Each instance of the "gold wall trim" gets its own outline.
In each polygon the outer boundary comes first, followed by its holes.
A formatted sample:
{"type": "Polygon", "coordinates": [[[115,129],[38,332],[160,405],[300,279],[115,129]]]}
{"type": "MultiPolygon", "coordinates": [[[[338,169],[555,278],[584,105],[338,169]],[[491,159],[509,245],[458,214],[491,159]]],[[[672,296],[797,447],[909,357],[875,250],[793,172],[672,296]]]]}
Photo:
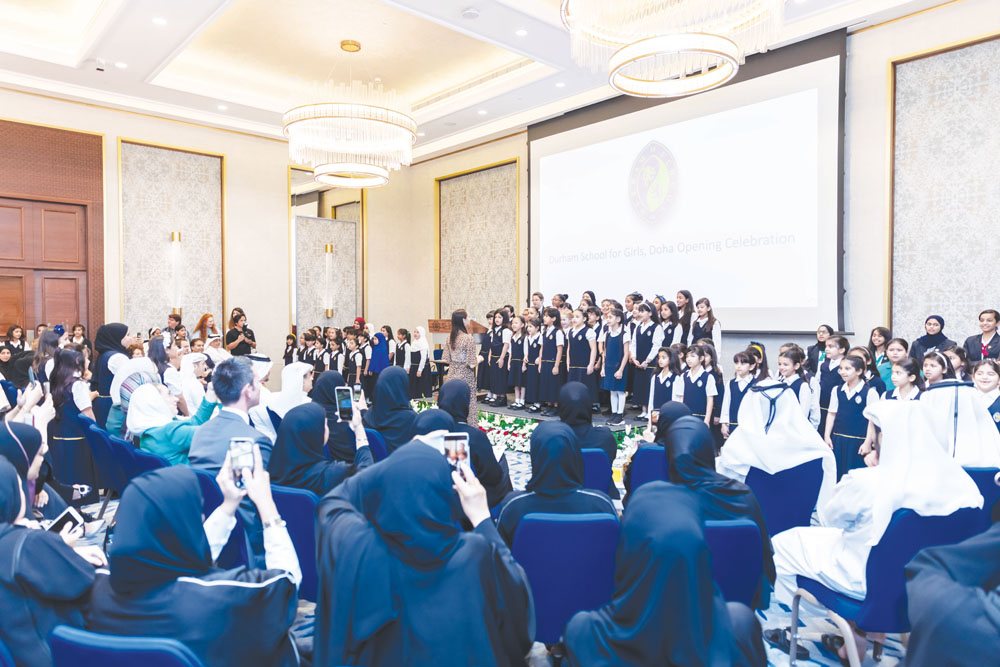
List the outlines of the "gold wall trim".
{"type": "Polygon", "coordinates": [[[853,35],[859,34],[901,21],[940,9],[963,1],[964,0],[949,0],[940,4],[931,7],[916,11],[906,15],[892,19],[887,20],[870,26],[865,27],[849,33],[853,35]]]}
{"type": "Polygon", "coordinates": [[[227,175],[226,154],[200,150],[119,136],[117,140],[118,223],[119,246],[120,314],[124,321],[124,293],[125,289],[124,274],[124,250],[122,145],[127,144],[157,148],[192,154],[220,158],[220,178],[221,190],[220,194],[221,230],[221,292],[222,316],[228,324],[228,302],[226,286],[227,216],[227,175]]]}
{"type": "Polygon", "coordinates": [[[434,236],[435,250],[434,254],[435,278],[435,308],[436,318],[441,319],[441,227],[440,184],[445,181],[462,176],[512,164],[515,164],[515,259],[516,263],[515,290],[515,304],[520,294],[520,212],[521,207],[520,194],[520,163],[519,156],[503,160],[434,178],[434,236]]]}
{"type": "MultiPolygon", "coordinates": [[[[887,286],[884,310],[884,319],[887,327],[892,328],[893,283],[894,275],[894,194],[895,174],[894,170],[896,119],[896,69],[898,65],[956,50],[1000,38],[1000,30],[989,33],[966,38],[891,58],[887,62],[887,103],[888,129],[887,138],[886,219],[886,239],[885,278],[887,286]]],[[[917,13],[923,13],[961,0],[952,1],[917,13]]]]}
{"type": "Polygon", "coordinates": [[[501,141],[523,134],[527,134],[527,130],[522,130],[517,132],[506,135],[459,149],[420,161],[412,163],[409,167],[413,167],[439,159],[484,146],[493,143],[501,141]]]}
{"type": "Polygon", "coordinates": [[[362,311],[361,316],[367,320],[368,316],[368,245],[367,232],[368,228],[367,211],[368,207],[367,196],[367,189],[362,188],[361,191],[361,235],[362,253],[361,260],[362,264],[361,279],[362,303],[362,311]]]}

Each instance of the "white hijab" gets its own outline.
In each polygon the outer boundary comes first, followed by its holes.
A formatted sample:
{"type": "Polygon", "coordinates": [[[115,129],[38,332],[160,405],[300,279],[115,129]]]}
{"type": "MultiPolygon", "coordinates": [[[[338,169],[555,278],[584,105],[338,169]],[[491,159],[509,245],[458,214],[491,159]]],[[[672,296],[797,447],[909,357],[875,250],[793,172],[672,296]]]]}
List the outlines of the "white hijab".
{"type": "Polygon", "coordinates": [[[133,435],[141,435],[148,430],[162,426],[171,422],[175,416],[166,404],[157,384],[145,384],[136,388],[132,394],[126,419],[128,431],[133,435]]]}
{"type": "Polygon", "coordinates": [[[836,483],[836,462],[832,451],[809,422],[803,413],[794,390],[784,388],[788,386],[771,380],[763,380],[757,385],[763,389],[757,392],[753,387],[744,395],[738,414],[738,427],[729,437],[716,460],[716,469],[720,473],[743,482],[751,466],[773,475],[815,459],[822,459],[823,477],[816,506],[824,505],[836,483]],[[771,411],[771,400],[775,398],[773,420],[768,429],[767,424],[771,411]]]}
{"type": "Polygon", "coordinates": [[[281,391],[270,396],[267,407],[280,417],[284,417],[287,412],[293,408],[304,403],[311,402],[303,388],[304,377],[313,371],[313,367],[309,364],[302,362],[295,362],[283,367],[281,378],[281,391]]]}
{"type": "Polygon", "coordinates": [[[204,362],[208,357],[202,353],[189,353],[181,358],[180,370],[182,393],[188,408],[189,413],[192,414],[197,410],[205,396],[204,384],[196,377],[194,370],[195,363],[204,362]]]}
{"type": "Polygon", "coordinates": [[[945,516],[963,508],[983,508],[983,498],[975,483],[955,459],[948,455],[921,401],[878,401],[865,409],[864,415],[882,430],[882,441],[877,469],[877,484],[873,485],[874,493],[871,503],[873,522],[868,544],[877,544],[896,509],[909,508],[923,516],[945,516]]]}
{"type": "Polygon", "coordinates": [[[934,386],[921,393],[919,403],[926,412],[929,422],[946,453],[960,465],[966,467],[1000,467],[1000,435],[987,408],[979,397],[977,388],[945,382],[934,386]]]}
{"type": "Polygon", "coordinates": [[[110,390],[110,395],[113,405],[120,405],[121,401],[121,385],[132,373],[143,372],[147,373],[153,377],[159,382],[160,377],[155,364],[148,357],[144,356],[137,358],[130,358],[118,369],[113,378],[110,390]]]}
{"type": "Polygon", "coordinates": [[[417,353],[418,357],[421,351],[429,351],[429,345],[427,340],[427,336],[425,328],[421,326],[418,326],[414,329],[421,334],[419,339],[414,338],[410,345],[411,353],[417,353]]]}

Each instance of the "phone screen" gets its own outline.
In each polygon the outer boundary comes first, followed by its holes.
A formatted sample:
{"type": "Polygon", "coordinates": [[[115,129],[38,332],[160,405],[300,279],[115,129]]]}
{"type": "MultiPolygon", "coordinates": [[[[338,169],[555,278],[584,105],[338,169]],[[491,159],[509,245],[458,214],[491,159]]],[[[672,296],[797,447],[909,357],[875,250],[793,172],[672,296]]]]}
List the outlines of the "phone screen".
{"type": "Polygon", "coordinates": [[[353,384],[353,398],[354,402],[360,402],[361,398],[362,388],[360,384],[353,384]]]}
{"type": "Polygon", "coordinates": [[[353,418],[352,390],[347,387],[335,387],[335,395],[337,402],[339,418],[343,421],[349,421],[353,418]]]}
{"type": "Polygon", "coordinates": [[[234,483],[239,489],[244,489],[245,485],[242,478],[244,470],[248,469],[252,470],[254,466],[253,449],[253,440],[246,438],[231,438],[230,443],[230,457],[234,483]]]}
{"type": "Polygon", "coordinates": [[[469,463],[469,446],[468,448],[469,437],[467,433],[448,433],[444,435],[444,454],[450,465],[454,468],[461,466],[468,467],[469,463]]]}
{"type": "Polygon", "coordinates": [[[76,509],[70,506],[65,509],[52,523],[48,529],[50,532],[60,533],[65,526],[69,525],[75,528],[83,523],[83,518],[76,509]]]}

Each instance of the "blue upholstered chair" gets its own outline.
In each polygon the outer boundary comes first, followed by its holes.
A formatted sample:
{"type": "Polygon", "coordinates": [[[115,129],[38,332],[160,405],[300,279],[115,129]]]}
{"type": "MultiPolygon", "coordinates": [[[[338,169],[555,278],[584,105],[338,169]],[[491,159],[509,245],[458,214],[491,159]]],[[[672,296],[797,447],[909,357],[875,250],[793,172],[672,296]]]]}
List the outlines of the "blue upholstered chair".
{"type": "Polygon", "coordinates": [[[937,545],[957,543],[975,534],[980,523],[980,510],[966,507],[947,516],[922,516],[909,509],[900,509],[895,512],[879,542],[871,548],[866,565],[866,594],[864,599],[857,599],[832,590],[809,577],[797,576],[798,589],[793,600],[791,625],[790,664],[794,664],[798,637],[799,602],[803,598],[814,605],[826,607],[829,617],[837,626],[846,642],[848,657],[851,667],[860,667],[861,660],[853,648],[852,630],[847,621],[853,621],[859,629],[871,632],[904,633],[910,631],[905,583],[905,565],[922,549],[937,545]]]}
{"type": "Polygon", "coordinates": [[[0,640],[0,667],[16,667],[15,661],[4,643],[0,640]]]}
{"type": "Polygon", "coordinates": [[[818,458],[772,475],[752,466],[746,476],[745,483],[753,492],[763,512],[769,535],[773,536],[787,529],[798,526],[808,526],[818,498],[823,478],[822,459],[818,458]]]}
{"type": "Polygon", "coordinates": [[[81,413],[77,417],[91,452],[103,486],[107,492],[97,518],[102,518],[113,493],[120,496],[130,479],[114,455],[108,434],[94,421],[81,413]]]}
{"type": "Polygon", "coordinates": [[[95,416],[97,424],[103,429],[106,429],[107,418],[112,405],[112,397],[98,396],[92,401],[92,409],[95,416]]]}
{"type": "Polygon", "coordinates": [[[272,485],[272,495],[278,512],[285,521],[299,560],[302,578],[299,588],[299,597],[308,601],[315,602],[317,598],[317,580],[315,526],[316,509],[319,499],[316,494],[308,490],[272,485]]]}
{"type": "Polygon", "coordinates": [[[610,460],[604,450],[597,448],[586,448],[581,450],[584,464],[584,477],[583,484],[585,488],[607,493],[612,483],[612,469],[610,460]]]}
{"type": "Polygon", "coordinates": [[[61,625],[53,630],[49,638],[54,667],[79,667],[85,665],[99,665],[103,667],[134,667],[138,665],[145,667],[202,667],[203,664],[189,648],[177,640],[157,637],[127,637],[101,634],[61,625]]]}
{"type": "Polygon", "coordinates": [[[6,380],[0,380],[0,385],[1,386],[8,403],[13,407],[17,404],[17,390],[14,384],[6,380]]]}
{"type": "MultiPolygon", "coordinates": [[[[615,556],[620,526],[617,518],[606,514],[572,514],[528,513],[518,523],[513,542],[513,556],[526,572],[532,590],[536,614],[536,640],[549,644],[558,642],[569,620],[575,612],[596,609],[610,602],[614,589],[615,556]]],[[[606,455],[597,449],[606,460],[606,455]]]]}
{"type": "Polygon", "coordinates": [[[387,445],[382,435],[377,431],[373,429],[365,428],[366,434],[373,458],[376,463],[388,457],[387,445]]]}
{"type": "Polygon", "coordinates": [[[669,481],[668,472],[668,464],[664,447],[653,445],[639,447],[634,454],[630,466],[630,491],[634,492],[642,484],[652,481],[669,481]]]}
{"type": "Polygon", "coordinates": [[[712,554],[712,564],[713,578],[727,601],[740,602],[752,607],[753,598],[763,573],[763,560],[762,537],[757,524],[748,519],[735,519],[731,520],[705,520],[705,541],[712,554]]]}
{"type": "MultiPolygon", "coordinates": [[[[241,565],[249,567],[250,562],[248,538],[242,520],[237,512],[235,526],[231,532],[229,540],[220,553],[215,563],[220,567],[227,569],[237,567],[241,565]]],[[[200,485],[203,498],[203,512],[206,519],[223,501],[223,496],[212,474],[204,470],[192,468],[196,474],[200,485]]]]}
{"type": "Polygon", "coordinates": [[[977,532],[981,532],[989,529],[993,522],[993,514],[1000,514],[1000,469],[994,468],[965,468],[966,472],[973,478],[984,498],[984,504],[981,514],[980,526],[977,532]]]}

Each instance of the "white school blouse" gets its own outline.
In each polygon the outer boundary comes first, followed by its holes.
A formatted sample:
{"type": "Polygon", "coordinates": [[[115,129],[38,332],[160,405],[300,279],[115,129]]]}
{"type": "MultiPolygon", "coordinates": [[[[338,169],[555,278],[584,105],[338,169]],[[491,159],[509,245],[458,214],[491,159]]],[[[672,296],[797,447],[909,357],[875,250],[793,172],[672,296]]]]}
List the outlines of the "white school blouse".
{"type": "MultiPolygon", "coordinates": [[[[712,327],[711,338],[712,341],[716,350],[721,353],[722,347],[722,343],[721,339],[722,331],[721,326],[718,320],[716,320],[712,327]]],[[[692,319],[691,329],[688,334],[688,340],[684,343],[690,346],[693,333],[695,323],[703,326],[708,322],[708,318],[692,319]]]]}
{"type": "MultiPolygon", "coordinates": [[[[879,399],[879,397],[876,389],[869,387],[868,391],[862,398],[865,408],[879,399]]],[[[861,381],[854,389],[843,385],[845,393],[848,399],[853,399],[866,385],[861,381]]],[[[836,413],[839,407],[838,390],[834,390],[831,395],[828,413],[836,413]]]]}
{"type": "MultiPolygon", "coordinates": [[[[675,380],[671,389],[671,401],[682,402],[683,396],[683,375],[675,376],[675,380]]],[[[650,379],[649,401],[647,407],[647,413],[661,406],[654,406],[653,403],[655,392],[655,383],[659,381],[660,373],[656,373],[650,379]]],[[[673,374],[671,372],[667,379],[673,374]]]]}
{"type": "MultiPolygon", "coordinates": [[[[731,391],[725,391],[723,399],[720,414],[720,421],[723,423],[727,423],[730,419],[729,415],[731,400],[731,391]]],[[[750,383],[756,378],[749,374],[744,378],[735,378],[740,391],[743,392],[750,383]]],[[[728,383],[725,385],[728,390],[728,383]]]]}
{"type": "MultiPolygon", "coordinates": [[[[799,388],[797,397],[800,408],[808,420],[812,423],[813,403],[813,389],[810,380],[803,380],[799,388]]],[[[787,379],[779,373],[776,379],[777,381],[787,385],[792,384],[798,377],[798,375],[793,375],[787,379]]],[[[813,426],[818,427],[818,409],[817,412],[817,421],[813,426]]]]}

